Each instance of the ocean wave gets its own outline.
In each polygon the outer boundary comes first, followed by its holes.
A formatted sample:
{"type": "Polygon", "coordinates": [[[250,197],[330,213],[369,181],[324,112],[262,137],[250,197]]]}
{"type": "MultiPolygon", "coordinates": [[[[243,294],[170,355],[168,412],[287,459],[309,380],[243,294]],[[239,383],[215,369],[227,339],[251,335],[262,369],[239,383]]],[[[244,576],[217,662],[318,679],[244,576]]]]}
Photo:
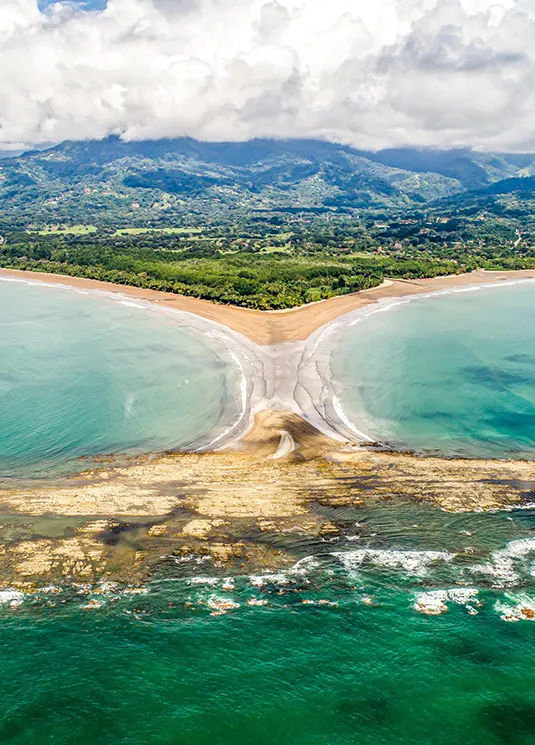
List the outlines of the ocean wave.
{"type": "Polygon", "coordinates": [[[367,564],[388,569],[400,569],[411,575],[419,577],[426,575],[431,565],[441,562],[450,562],[455,558],[455,554],[443,551],[419,551],[384,549],[370,549],[366,548],[353,551],[343,552],[335,552],[331,554],[349,571],[355,571],[367,564]]]}
{"type": "Polygon", "coordinates": [[[454,588],[450,589],[426,591],[417,593],[414,599],[413,608],[419,612],[428,615],[440,615],[448,611],[448,602],[460,605],[464,605],[469,611],[473,615],[477,614],[477,609],[481,604],[478,598],[479,590],[475,588],[454,588]]]}
{"type": "Polygon", "coordinates": [[[214,611],[216,615],[221,615],[231,610],[237,609],[241,607],[240,604],[228,598],[213,595],[208,598],[207,603],[208,607],[214,611]]]}
{"type": "Polygon", "coordinates": [[[504,587],[513,586],[521,582],[521,576],[519,571],[522,567],[523,561],[530,553],[535,552],[535,537],[514,540],[507,544],[505,548],[493,551],[490,556],[490,561],[482,564],[472,566],[469,571],[481,574],[488,575],[494,578],[493,587],[504,587]]]}
{"type": "Polygon", "coordinates": [[[262,588],[271,585],[281,585],[286,586],[291,583],[291,579],[286,572],[279,572],[277,573],[273,573],[254,575],[249,576],[249,582],[253,587],[262,588]]]}
{"type": "Polygon", "coordinates": [[[517,622],[522,620],[535,621],[535,598],[525,594],[520,595],[506,595],[506,599],[497,601],[494,606],[495,610],[499,613],[502,620],[509,622],[517,622]]]}
{"type": "Polygon", "coordinates": [[[23,592],[9,589],[7,590],[0,590],[0,605],[12,607],[12,608],[20,606],[25,600],[25,595],[23,592]]]}
{"type": "Polygon", "coordinates": [[[357,428],[347,415],[339,398],[332,392],[332,402],[333,408],[336,414],[346,427],[361,439],[369,441],[374,439],[357,428]]]}

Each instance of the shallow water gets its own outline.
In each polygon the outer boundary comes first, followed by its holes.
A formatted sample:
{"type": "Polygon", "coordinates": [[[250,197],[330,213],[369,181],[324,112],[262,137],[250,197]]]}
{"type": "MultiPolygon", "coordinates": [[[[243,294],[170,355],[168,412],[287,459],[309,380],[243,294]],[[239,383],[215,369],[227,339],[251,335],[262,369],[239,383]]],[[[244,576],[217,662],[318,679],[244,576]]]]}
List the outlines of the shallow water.
{"type": "Polygon", "coordinates": [[[506,622],[522,607],[529,617],[535,616],[535,511],[488,515],[449,515],[430,507],[404,503],[344,509],[336,515],[346,521],[345,538],[326,542],[307,557],[304,539],[287,544],[297,560],[290,570],[228,577],[224,571],[192,557],[189,563],[170,557],[150,584],[135,596],[110,583],[55,591],[53,587],[22,598],[0,592],[0,742],[10,744],[46,742],[88,744],[269,743],[333,745],[349,743],[474,745],[478,743],[533,743],[535,726],[534,621],[506,622]],[[436,617],[423,612],[442,603],[447,610],[436,617]]]}
{"type": "Polygon", "coordinates": [[[535,283],[529,283],[459,292],[443,296],[419,299],[367,311],[368,315],[342,332],[332,356],[332,370],[335,390],[347,417],[370,437],[416,450],[437,449],[446,454],[502,457],[533,456],[535,449],[535,283]]]}
{"type": "Polygon", "coordinates": [[[0,281],[0,476],[18,475],[59,468],[80,467],[73,459],[102,453],[147,452],[162,449],[186,447],[208,441],[223,417],[231,420],[239,415],[239,372],[222,346],[200,332],[186,326],[177,318],[101,296],[45,286],[0,281]]]}
{"type": "MultiPolygon", "coordinates": [[[[8,745],[108,745],[223,745],[227,743],[303,745],[490,745],[535,743],[535,508],[491,514],[449,514],[428,505],[389,500],[342,508],[317,506],[341,531],[341,536],[318,537],[292,533],[255,537],[289,555],[288,568],[273,573],[263,569],[230,577],[228,568],[194,556],[165,556],[149,583],[135,588],[100,581],[21,592],[18,588],[0,587],[0,743],[8,745]]],[[[175,321],[100,298],[49,293],[44,313],[42,288],[26,288],[28,303],[12,309],[0,282],[0,335],[19,351],[6,383],[24,383],[0,399],[0,412],[16,401],[23,419],[12,418],[10,438],[0,433],[4,469],[18,471],[68,462],[77,455],[115,448],[152,449],[162,432],[174,439],[158,446],[170,446],[204,434],[215,425],[234,378],[217,352],[175,321]],[[125,417],[124,394],[133,390],[146,405],[131,409],[132,427],[125,417]],[[192,359],[200,370],[183,397],[184,386],[173,390],[170,381],[188,381],[192,359]],[[26,327],[24,334],[5,322],[14,312],[26,327]],[[39,438],[29,428],[29,408],[40,423],[39,438]],[[59,425],[69,436],[63,449],[56,442],[59,425]],[[50,379],[45,373],[48,365],[57,371],[50,379]],[[20,339],[32,339],[23,350],[20,339]],[[53,407],[58,395],[64,406],[53,407]],[[11,437],[19,443],[10,452],[11,437]]],[[[470,446],[489,447],[471,432],[470,446]]],[[[36,538],[47,534],[52,527],[38,524],[36,538]]],[[[530,359],[517,357],[508,363],[529,366],[530,359]]],[[[421,325],[431,339],[430,319],[421,325]]],[[[458,345],[459,334],[442,338],[458,345]]],[[[516,430],[508,435],[517,448],[516,430]]]]}

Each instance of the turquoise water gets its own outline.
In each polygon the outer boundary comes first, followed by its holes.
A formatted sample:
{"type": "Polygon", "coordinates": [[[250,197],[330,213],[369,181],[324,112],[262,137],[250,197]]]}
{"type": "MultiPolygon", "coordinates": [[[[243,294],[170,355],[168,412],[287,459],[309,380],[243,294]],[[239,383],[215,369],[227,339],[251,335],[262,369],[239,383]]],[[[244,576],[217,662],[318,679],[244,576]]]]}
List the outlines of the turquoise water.
{"type": "Polygon", "coordinates": [[[167,564],[141,595],[131,596],[110,583],[94,588],[44,592],[26,596],[18,606],[0,594],[0,742],[12,745],[52,742],[62,745],[126,744],[169,745],[256,744],[363,745],[468,745],[535,742],[535,622],[506,622],[516,607],[535,608],[535,512],[527,511],[505,515],[448,515],[432,508],[400,503],[342,510],[330,516],[346,522],[346,537],[316,546],[307,538],[294,542],[295,566],[285,572],[229,578],[209,565],[167,564]],[[428,616],[414,605],[431,604],[448,589],[443,615],[428,616]],[[233,605],[221,614],[221,600],[233,605]]]}
{"type": "Polygon", "coordinates": [[[100,454],[150,451],[191,446],[210,439],[223,417],[232,420],[239,415],[239,373],[222,348],[200,332],[180,324],[176,318],[95,295],[86,295],[62,289],[1,281],[0,289],[0,477],[34,473],[53,468],[80,468],[73,459],[100,454]]]}
{"type": "Polygon", "coordinates": [[[414,300],[368,316],[343,332],[333,354],[332,369],[335,390],[347,417],[371,438],[418,450],[437,449],[446,454],[507,457],[533,456],[535,449],[535,283],[491,288],[414,300]]]}
{"type": "MultiPolygon", "coordinates": [[[[389,500],[356,507],[318,508],[342,533],[328,538],[289,533],[260,540],[289,556],[288,568],[275,572],[261,569],[228,577],[229,569],[195,557],[164,557],[147,585],[134,588],[103,581],[22,592],[17,588],[0,587],[0,743],[10,745],[274,745],[535,745],[535,508],[492,514],[449,514],[428,505],[389,500]]],[[[41,469],[85,455],[130,447],[135,451],[175,445],[203,436],[217,424],[236,377],[216,349],[174,320],[99,298],[0,282],[1,414],[0,444],[4,473],[41,469]]],[[[517,287],[514,297],[503,291],[420,302],[365,320],[347,333],[351,336],[375,328],[375,346],[386,325],[398,322],[392,357],[410,373],[424,360],[409,389],[415,411],[426,395],[431,412],[446,406],[450,428],[428,427],[443,447],[468,451],[505,446],[503,438],[481,437],[473,422],[493,420],[492,433],[506,432],[498,415],[502,401],[515,413],[527,400],[535,351],[526,341],[531,314],[535,314],[534,288],[517,287]],[[459,403],[460,376],[441,399],[421,370],[448,385],[448,375],[475,367],[467,392],[483,407],[493,400],[494,420],[486,414],[469,419],[462,443],[453,411],[470,412],[459,403]],[[507,352],[497,340],[510,334],[518,341],[507,352]],[[432,317],[447,352],[435,359],[441,348],[432,331],[432,317]]],[[[384,359],[366,336],[369,353],[354,370],[385,376],[384,359]]],[[[532,447],[527,422],[507,429],[507,449],[532,447]]],[[[338,391],[347,409],[356,384],[351,376],[338,391]]],[[[342,373],[351,365],[357,345],[349,347],[342,373]]],[[[386,400],[384,421],[395,427],[386,400]]]]}

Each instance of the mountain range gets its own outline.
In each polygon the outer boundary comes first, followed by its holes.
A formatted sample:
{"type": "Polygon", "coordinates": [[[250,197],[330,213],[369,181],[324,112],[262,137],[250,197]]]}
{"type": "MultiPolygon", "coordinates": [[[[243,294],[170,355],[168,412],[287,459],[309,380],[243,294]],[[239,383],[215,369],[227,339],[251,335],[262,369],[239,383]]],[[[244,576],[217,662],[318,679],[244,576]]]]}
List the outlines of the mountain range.
{"type": "Polygon", "coordinates": [[[90,223],[102,225],[155,225],[181,221],[201,223],[230,220],[240,216],[270,212],[311,213],[353,213],[357,211],[399,211],[466,197],[535,191],[535,154],[509,154],[480,152],[467,149],[446,150],[401,148],[370,152],[326,141],[257,139],[241,143],[209,143],[186,138],[152,141],[124,141],[115,136],[98,141],[65,142],[45,150],[36,150],[0,160],[0,208],[3,221],[20,225],[62,223],[90,223]]]}

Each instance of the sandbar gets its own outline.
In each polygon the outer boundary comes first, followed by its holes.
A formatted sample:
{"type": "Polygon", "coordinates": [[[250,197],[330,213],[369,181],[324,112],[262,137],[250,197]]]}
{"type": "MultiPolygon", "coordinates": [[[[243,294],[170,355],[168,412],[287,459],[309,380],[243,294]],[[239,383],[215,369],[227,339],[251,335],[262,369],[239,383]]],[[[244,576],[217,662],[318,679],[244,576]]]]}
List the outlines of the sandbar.
{"type": "Polygon", "coordinates": [[[98,292],[119,300],[129,299],[153,309],[176,314],[178,319],[209,334],[227,348],[241,371],[240,411],[237,418],[223,417],[217,429],[198,449],[212,451],[238,444],[251,428],[256,415],[263,411],[277,411],[299,416],[324,435],[338,442],[364,443],[370,441],[370,436],[347,418],[334,392],[331,377],[331,354],[337,334],[370,306],[436,293],[447,293],[480,286],[489,286],[535,279],[535,270],[502,271],[494,272],[479,270],[470,273],[415,280],[386,280],[376,288],[333,298],[286,311],[260,311],[216,304],[209,301],[163,292],[62,275],[2,269],[0,278],[53,285],[85,292],[98,292]]]}

